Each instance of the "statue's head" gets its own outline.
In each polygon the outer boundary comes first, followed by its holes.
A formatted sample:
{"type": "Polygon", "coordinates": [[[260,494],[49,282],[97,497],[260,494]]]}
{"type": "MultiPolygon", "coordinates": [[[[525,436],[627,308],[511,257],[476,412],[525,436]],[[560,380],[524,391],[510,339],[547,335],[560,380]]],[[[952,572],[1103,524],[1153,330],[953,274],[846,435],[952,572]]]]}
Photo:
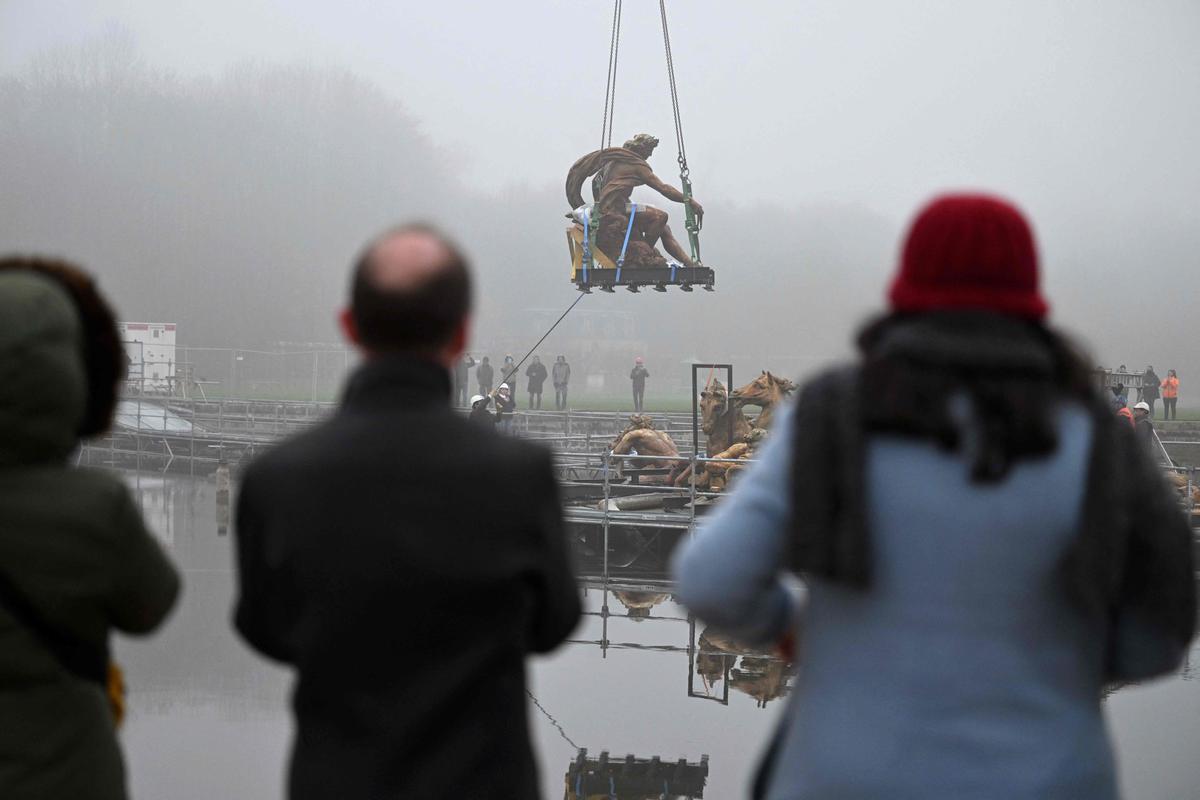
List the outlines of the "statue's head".
{"type": "Polygon", "coordinates": [[[650,134],[640,133],[624,143],[623,147],[636,153],[644,158],[648,158],[659,143],[658,139],[650,134]]]}
{"type": "Polygon", "coordinates": [[[729,411],[729,398],[727,388],[718,380],[712,380],[706,388],[701,392],[699,406],[701,417],[701,429],[707,435],[711,435],[715,429],[715,425],[722,415],[729,411]]]}

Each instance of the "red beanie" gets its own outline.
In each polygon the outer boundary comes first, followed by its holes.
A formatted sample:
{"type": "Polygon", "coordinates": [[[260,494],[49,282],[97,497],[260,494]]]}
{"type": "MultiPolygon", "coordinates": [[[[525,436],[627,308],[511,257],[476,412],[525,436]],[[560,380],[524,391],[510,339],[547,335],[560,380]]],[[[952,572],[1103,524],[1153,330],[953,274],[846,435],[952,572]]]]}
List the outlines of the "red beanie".
{"type": "Polygon", "coordinates": [[[902,312],[917,312],[948,309],[970,309],[991,311],[1035,319],[1045,318],[1049,306],[1039,292],[1038,261],[1032,232],[1025,218],[1014,205],[995,197],[978,194],[954,194],[936,198],[923,209],[913,223],[904,246],[901,263],[888,295],[893,309],[902,312]]]}

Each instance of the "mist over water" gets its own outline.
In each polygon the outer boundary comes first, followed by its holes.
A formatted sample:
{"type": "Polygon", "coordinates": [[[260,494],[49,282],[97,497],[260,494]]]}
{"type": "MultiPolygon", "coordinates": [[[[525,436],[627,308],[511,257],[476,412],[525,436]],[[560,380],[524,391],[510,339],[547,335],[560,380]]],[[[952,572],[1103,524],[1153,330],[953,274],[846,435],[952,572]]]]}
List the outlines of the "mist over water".
{"type": "MultiPolygon", "coordinates": [[[[132,472],[126,478],[149,524],[183,572],[186,586],[180,607],[153,642],[119,640],[116,655],[127,675],[130,711],[122,731],[133,797],[196,800],[280,797],[293,730],[288,707],[292,675],[249,652],[228,624],[234,588],[231,537],[218,532],[230,513],[217,499],[211,479],[132,472]]],[[[531,690],[567,735],[593,757],[608,749],[614,758],[661,756],[664,761],[710,757],[705,798],[740,798],[787,699],[775,698],[762,707],[742,689],[728,690],[728,705],[689,695],[688,627],[685,610],[666,598],[653,607],[651,619],[633,619],[611,591],[606,636],[619,645],[605,651],[593,643],[605,635],[601,618],[587,616],[570,638],[577,641],[531,663],[531,690]]],[[[1200,689],[1194,675],[1200,652],[1197,647],[1182,674],[1143,686],[1121,688],[1104,703],[1116,749],[1124,797],[1140,800],[1180,800],[1200,793],[1200,768],[1193,754],[1200,735],[1200,689]]],[[[537,751],[544,798],[558,798],[574,751],[547,717],[530,707],[530,726],[537,751]]],[[[595,586],[587,591],[586,609],[598,613],[606,597],[595,586]]],[[[725,687],[718,677],[708,694],[721,698],[725,687]]],[[[431,613],[427,608],[402,609],[397,624],[408,614],[431,613]]],[[[697,694],[705,690],[697,673],[689,685],[697,694]]],[[[415,649],[413,658],[430,656],[415,649]]]]}

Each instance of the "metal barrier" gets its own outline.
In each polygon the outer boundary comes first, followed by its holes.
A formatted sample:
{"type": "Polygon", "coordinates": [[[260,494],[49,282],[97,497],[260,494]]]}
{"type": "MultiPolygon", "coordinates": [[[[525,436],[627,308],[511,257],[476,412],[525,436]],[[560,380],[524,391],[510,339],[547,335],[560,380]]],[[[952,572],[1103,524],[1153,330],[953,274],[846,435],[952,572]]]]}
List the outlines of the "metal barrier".
{"type": "Polygon", "coordinates": [[[358,358],[353,351],[340,345],[308,346],[283,345],[274,350],[247,348],[172,346],[168,349],[155,349],[156,356],[145,356],[145,348],[129,347],[127,342],[126,352],[129,358],[125,390],[127,394],[159,399],[198,399],[235,398],[286,401],[326,401],[334,399],[358,358]]]}

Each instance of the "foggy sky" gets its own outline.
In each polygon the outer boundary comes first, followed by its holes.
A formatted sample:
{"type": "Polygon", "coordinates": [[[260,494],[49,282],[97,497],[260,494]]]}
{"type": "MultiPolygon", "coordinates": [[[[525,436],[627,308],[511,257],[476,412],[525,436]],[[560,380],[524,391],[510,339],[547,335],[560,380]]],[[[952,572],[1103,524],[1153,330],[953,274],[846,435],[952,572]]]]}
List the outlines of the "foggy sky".
{"type": "MultiPolygon", "coordinates": [[[[668,2],[685,135],[696,195],[706,205],[704,255],[720,276],[717,295],[587,298],[667,322],[646,331],[696,342],[700,357],[758,360],[791,348],[815,363],[846,351],[849,334],[865,314],[879,308],[904,225],[918,203],[945,188],[987,188],[1014,198],[1034,219],[1055,320],[1090,342],[1100,363],[1179,368],[1184,377],[1200,374],[1192,307],[1200,285],[1200,156],[1200,5],[1193,2],[799,2],[668,2]]],[[[473,208],[438,208],[421,215],[452,223],[484,272],[479,337],[510,327],[522,307],[564,307],[571,299],[562,244],[562,180],[569,163],[598,144],[611,3],[600,0],[530,0],[521,3],[201,2],[116,1],[103,3],[0,1],[0,72],[15,75],[48,49],[74,47],[116,28],[129,32],[144,63],[190,80],[226,77],[247,62],[346,70],[379,86],[414,122],[460,197],[474,197],[473,208]],[[531,212],[519,233],[467,220],[515,198],[531,212]]],[[[615,123],[617,142],[638,131],[655,132],[663,142],[650,163],[673,183],[675,152],[656,2],[631,0],[625,6],[615,123]]],[[[350,221],[323,252],[336,291],[355,244],[350,221]]],[[[0,222],[0,249],[54,248],[45,226],[34,236],[0,222]]],[[[381,221],[363,219],[360,241],[381,221]]],[[[637,195],[681,216],[659,197],[637,195]]]]}

